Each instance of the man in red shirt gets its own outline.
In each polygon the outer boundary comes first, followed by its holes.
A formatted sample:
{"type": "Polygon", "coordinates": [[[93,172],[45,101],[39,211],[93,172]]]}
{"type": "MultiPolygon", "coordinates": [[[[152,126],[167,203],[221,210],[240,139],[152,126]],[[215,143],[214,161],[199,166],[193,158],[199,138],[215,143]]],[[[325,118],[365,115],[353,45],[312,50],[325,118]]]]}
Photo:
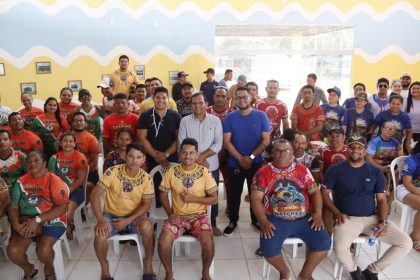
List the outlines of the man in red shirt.
{"type": "Polygon", "coordinates": [[[303,102],[300,104],[295,106],[290,117],[292,125],[292,129],[299,131],[304,132],[310,141],[320,141],[320,132],[322,129],[325,119],[322,108],[318,105],[313,103],[314,97],[314,87],[310,85],[304,85],[301,90],[303,99],[303,102]]]}
{"type": "Polygon", "coordinates": [[[24,154],[28,154],[31,151],[37,150],[35,151],[43,152],[43,144],[39,136],[32,132],[28,130],[24,129],[25,121],[23,117],[18,112],[14,112],[9,115],[8,119],[9,125],[11,129],[11,134],[12,146],[15,150],[23,152],[24,154]]]}
{"type": "Polygon", "coordinates": [[[109,151],[115,147],[116,147],[115,141],[116,135],[121,128],[125,128],[130,130],[132,134],[133,139],[137,138],[136,137],[136,127],[139,117],[139,116],[133,113],[129,112],[128,97],[124,94],[120,93],[115,95],[114,99],[115,113],[112,114],[105,118],[103,128],[104,150],[109,151]]]}

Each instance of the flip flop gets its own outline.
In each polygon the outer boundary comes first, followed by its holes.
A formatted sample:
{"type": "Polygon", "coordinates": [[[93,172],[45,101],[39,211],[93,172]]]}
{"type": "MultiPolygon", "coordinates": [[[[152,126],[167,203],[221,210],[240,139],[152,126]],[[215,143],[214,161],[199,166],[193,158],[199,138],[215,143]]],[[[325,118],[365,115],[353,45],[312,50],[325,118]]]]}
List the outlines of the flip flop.
{"type": "Polygon", "coordinates": [[[24,275],[23,280],[30,280],[34,278],[32,277],[35,277],[38,273],[38,271],[35,267],[34,265],[33,268],[32,272],[30,276],[25,276],[24,275]]]}

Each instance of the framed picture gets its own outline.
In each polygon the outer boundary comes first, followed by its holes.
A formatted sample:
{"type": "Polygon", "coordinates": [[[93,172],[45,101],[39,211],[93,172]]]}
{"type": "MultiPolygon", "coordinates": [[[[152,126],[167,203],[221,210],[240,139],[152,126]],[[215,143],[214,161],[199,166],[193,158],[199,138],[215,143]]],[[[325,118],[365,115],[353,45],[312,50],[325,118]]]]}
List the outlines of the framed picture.
{"type": "Polygon", "coordinates": [[[35,82],[32,82],[28,83],[22,83],[20,84],[21,90],[21,94],[36,94],[36,84],[35,82]]]}
{"type": "Polygon", "coordinates": [[[178,81],[178,72],[180,71],[169,71],[169,83],[172,85],[176,84],[178,81]]]}
{"type": "Polygon", "coordinates": [[[101,80],[103,80],[107,78],[110,78],[110,74],[102,74],[101,76],[101,80]]]}
{"type": "Polygon", "coordinates": [[[141,80],[145,80],[145,66],[143,65],[135,65],[134,68],[135,73],[138,79],[141,80]]]}
{"type": "Polygon", "coordinates": [[[36,73],[39,74],[50,74],[51,72],[51,63],[49,62],[36,62],[36,73]]]}
{"type": "Polygon", "coordinates": [[[82,87],[82,81],[80,80],[70,80],[72,81],[68,81],[68,87],[74,92],[78,92],[82,87]]]}
{"type": "Polygon", "coordinates": [[[5,67],[4,63],[0,63],[0,76],[5,76],[6,72],[5,74],[5,67]]]}

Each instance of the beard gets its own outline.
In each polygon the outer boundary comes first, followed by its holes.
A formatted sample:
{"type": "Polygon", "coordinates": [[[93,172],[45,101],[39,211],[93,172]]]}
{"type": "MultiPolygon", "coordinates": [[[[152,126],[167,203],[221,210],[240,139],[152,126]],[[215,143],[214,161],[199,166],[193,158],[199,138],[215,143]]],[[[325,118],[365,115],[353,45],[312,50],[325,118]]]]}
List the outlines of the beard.
{"type": "Polygon", "coordinates": [[[78,132],[82,132],[85,131],[85,128],[81,129],[74,128],[74,131],[78,132]]]}

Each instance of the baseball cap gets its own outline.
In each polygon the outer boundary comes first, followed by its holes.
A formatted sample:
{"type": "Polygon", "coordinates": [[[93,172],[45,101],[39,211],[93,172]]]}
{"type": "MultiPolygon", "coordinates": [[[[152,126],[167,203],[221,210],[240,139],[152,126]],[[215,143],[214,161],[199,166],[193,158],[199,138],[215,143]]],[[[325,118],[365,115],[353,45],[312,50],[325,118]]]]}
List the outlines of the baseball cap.
{"type": "Polygon", "coordinates": [[[348,138],[348,146],[354,143],[355,143],[359,144],[363,146],[366,146],[366,139],[362,136],[358,135],[354,135],[348,138]]]}
{"type": "Polygon", "coordinates": [[[181,72],[178,72],[177,76],[178,78],[182,77],[189,76],[188,74],[183,71],[179,71],[181,72]]]}
{"type": "Polygon", "coordinates": [[[204,74],[210,73],[215,74],[215,70],[213,68],[209,68],[202,73],[206,73],[204,74]]]}
{"type": "Polygon", "coordinates": [[[188,86],[187,85],[192,87],[193,89],[193,85],[190,81],[186,81],[182,84],[181,88],[183,88],[184,86],[188,86]]]}
{"type": "Polygon", "coordinates": [[[368,100],[367,99],[367,93],[365,92],[358,92],[355,96],[356,100],[357,98],[362,99],[368,100]]]}
{"type": "Polygon", "coordinates": [[[411,78],[411,74],[408,72],[403,72],[400,76],[400,78],[407,77],[411,78]]]}
{"type": "Polygon", "coordinates": [[[344,132],[344,128],[343,130],[342,126],[338,125],[333,125],[333,127],[332,125],[328,131],[328,133],[335,132],[337,132],[343,135],[345,134],[344,132]]]}
{"type": "Polygon", "coordinates": [[[240,76],[239,74],[237,81],[242,82],[246,82],[247,80],[247,79],[246,75],[242,74],[240,76]]]}
{"type": "Polygon", "coordinates": [[[109,79],[111,78],[105,78],[103,79],[102,79],[97,87],[97,88],[101,87],[102,88],[108,88],[113,86],[113,82],[109,79]]]}
{"type": "Polygon", "coordinates": [[[329,93],[332,91],[336,92],[339,97],[341,97],[341,91],[338,87],[334,86],[333,88],[330,88],[326,91],[329,93]]]}

